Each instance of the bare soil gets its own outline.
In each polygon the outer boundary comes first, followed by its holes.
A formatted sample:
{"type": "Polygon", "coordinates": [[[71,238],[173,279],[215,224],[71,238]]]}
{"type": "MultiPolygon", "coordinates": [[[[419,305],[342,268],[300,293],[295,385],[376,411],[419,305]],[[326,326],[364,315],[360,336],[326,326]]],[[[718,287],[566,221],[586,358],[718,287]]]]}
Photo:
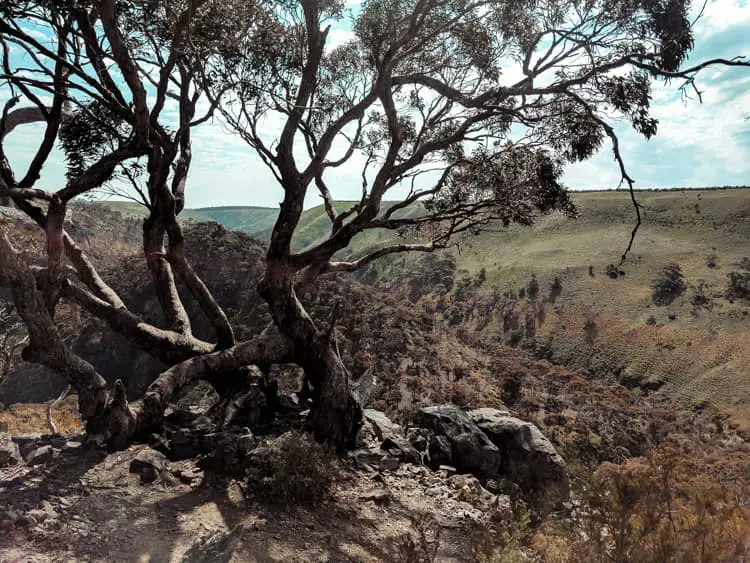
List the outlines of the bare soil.
{"type": "Polygon", "coordinates": [[[423,513],[431,514],[440,525],[438,561],[471,561],[471,532],[483,515],[482,508],[459,499],[460,493],[449,486],[446,472],[432,473],[428,468],[405,465],[392,472],[363,472],[342,466],[330,499],[317,506],[275,510],[246,499],[241,483],[203,473],[192,460],[170,463],[170,469],[150,484],[141,483],[138,475],[129,472],[130,462],[145,445],[135,445],[124,451],[110,454],[91,449],[60,454],[45,466],[22,466],[0,469],[0,562],[106,561],[115,562],[178,562],[194,540],[209,531],[242,528],[240,545],[231,560],[235,562],[268,561],[397,561],[400,557],[397,547],[399,538],[410,530],[412,519],[423,513]],[[193,475],[192,483],[182,482],[174,474],[193,475]]]}

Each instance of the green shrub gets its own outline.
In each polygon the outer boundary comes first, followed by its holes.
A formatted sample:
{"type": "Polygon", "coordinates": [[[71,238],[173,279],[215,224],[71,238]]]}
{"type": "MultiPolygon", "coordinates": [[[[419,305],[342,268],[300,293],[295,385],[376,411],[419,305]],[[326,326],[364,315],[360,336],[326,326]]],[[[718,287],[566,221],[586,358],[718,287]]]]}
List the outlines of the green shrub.
{"type": "Polygon", "coordinates": [[[334,469],[333,456],[331,452],[313,439],[310,435],[294,431],[289,431],[254,451],[247,478],[248,491],[256,499],[267,504],[282,506],[297,504],[315,504],[328,495],[333,481],[334,469]]]}

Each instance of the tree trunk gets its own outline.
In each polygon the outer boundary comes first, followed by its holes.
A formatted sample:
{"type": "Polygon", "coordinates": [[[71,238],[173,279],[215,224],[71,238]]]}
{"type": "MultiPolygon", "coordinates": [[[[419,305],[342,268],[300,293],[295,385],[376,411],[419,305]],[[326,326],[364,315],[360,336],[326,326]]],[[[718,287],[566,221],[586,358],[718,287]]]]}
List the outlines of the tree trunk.
{"type": "Polygon", "coordinates": [[[145,258],[153,279],[155,291],[163,312],[167,329],[185,335],[191,335],[191,324],[177,290],[171,266],[167,258],[164,243],[166,228],[157,212],[152,211],[149,217],[144,221],[143,232],[143,242],[145,258]]]}
{"type": "Polygon", "coordinates": [[[337,353],[327,342],[326,343],[316,347],[310,359],[304,363],[303,368],[313,387],[312,397],[313,403],[307,423],[317,439],[331,443],[339,450],[351,449],[355,448],[356,438],[362,423],[363,415],[362,409],[350,386],[347,373],[337,353]]]}
{"type": "Polygon", "coordinates": [[[313,389],[313,404],[307,424],[318,440],[328,442],[340,450],[353,449],[363,416],[362,408],[350,387],[346,371],[338,355],[329,342],[330,331],[320,331],[295,295],[293,276],[285,265],[269,262],[263,279],[259,285],[259,293],[269,304],[276,327],[293,343],[298,362],[305,371],[307,378],[313,389]]]}
{"type": "Polygon", "coordinates": [[[1,237],[0,242],[0,285],[11,286],[15,306],[19,316],[23,319],[29,334],[29,345],[23,349],[22,356],[24,360],[42,364],[55,370],[75,388],[79,397],[79,409],[84,420],[97,418],[105,409],[108,397],[105,381],[93,366],[73,353],[64,343],[54,323],[41,294],[36,287],[36,279],[26,263],[20,257],[6,237],[1,237]]]}

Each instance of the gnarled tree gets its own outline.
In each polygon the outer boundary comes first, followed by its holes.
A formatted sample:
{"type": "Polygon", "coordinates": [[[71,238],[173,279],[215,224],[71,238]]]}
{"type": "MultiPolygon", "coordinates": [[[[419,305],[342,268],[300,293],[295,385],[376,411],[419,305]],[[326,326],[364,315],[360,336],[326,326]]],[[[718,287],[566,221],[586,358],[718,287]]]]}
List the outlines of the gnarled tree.
{"type": "MultiPolygon", "coordinates": [[[[548,210],[576,213],[560,180],[565,163],[587,159],[609,141],[624,182],[632,189],[611,120],[622,117],[647,138],[656,133],[657,121],[649,115],[651,81],[680,79],[682,89],[692,86],[698,72],[710,65],[749,66],[743,59],[716,59],[685,67],[693,39],[686,0],[544,0],[531,2],[488,0],[365,0],[351,23],[352,38],[342,45],[330,45],[330,25],[346,19],[343,1],[210,1],[128,2],[115,0],[86,3],[11,2],[3,8],[0,38],[5,44],[4,77],[44,115],[48,127],[33,168],[19,181],[4,160],[0,196],[10,197],[46,230],[49,265],[37,273],[25,267],[8,240],[0,245],[1,282],[14,286],[16,307],[30,329],[29,359],[45,362],[66,374],[83,398],[82,411],[93,429],[105,429],[116,446],[156,424],[175,389],[197,378],[210,379],[244,365],[294,361],[304,368],[314,399],[309,423],[317,435],[343,448],[353,443],[362,411],[331,338],[330,325],[311,318],[297,295],[313,290],[320,275],[354,270],[391,253],[440,250],[464,233],[513,222],[527,224],[548,210]],[[191,156],[190,130],[216,109],[270,169],[284,193],[258,290],[269,305],[274,323],[252,341],[236,343],[224,313],[186,260],[179,220],[191,156]],[[62,228],[66,202],[104,183],[135,159],[145,160],[146,188],[139,193],[151,212],[144,224],[144,252],[164,314],[163,327],[150,326],[130,312],[62,228]],[[110,398],[98,373],[53,338],[45,349],[41,339],[54,337],[54,306],[60,295],[69,297],[135,343],[174,366],[157,378],[139,403],[129,406],[119,385],[110,398]],[[308,194],[319,193],[331,223],[328,236],[297,252],[292,243],[308,194]],[[72,168],[68,184],[53,194],[32,188],[59,132],[72,168]],[[196,340],[173,280],[176,271],[216,327],[216,345],[196,340]],[[336,167],[357,167],[361,172],[361,199],[347,209],[336,208],[329,184],[336,167]],[[357,235],[376,229],[392,232],[395,240],[352,259],[338,258],[357,235]],[[12,73],[8,44],[23,48],[40,68],[32,73],[12,73]],[[25,28],[42,21],[56,48],[40,43],[25,28]],[[162,113],[170,100],[177,104],[179,117],[173,124],[162,113]],[[209,102],[209,114],[196,118],[196,107],[204,95],[209,102]],[[41,104],[38,90],[54,96],[51,109],[41,104]],[[30,202],[33,197],[48,202],[46,210],[30,202]],[[280,122],[277,131],[269,131],[267,122],[280,122]],[[64,116],[64,104],[71,104],[72,117],[64,116]],[[76,274],[63,268],[66,255],[76,274]]],[[[0,132],[12,113],[6,105],[0,132]]]]}

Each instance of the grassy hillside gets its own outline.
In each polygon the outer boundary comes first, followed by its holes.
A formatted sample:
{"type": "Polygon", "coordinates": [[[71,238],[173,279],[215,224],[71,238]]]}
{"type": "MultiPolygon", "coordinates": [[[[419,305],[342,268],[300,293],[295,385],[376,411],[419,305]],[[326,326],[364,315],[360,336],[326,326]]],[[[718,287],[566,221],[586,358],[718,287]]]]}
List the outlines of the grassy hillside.
{"type": "MultiPolygon", "coordinates": [[[[278,215],[278,209],[274,208],[251,206],[225,206],[185,209],[181,214],[181,220],[188,222],[203,222],[214,221],[229,229],[242,231],[263,241],[269,241],[274,223],[278,215]]],[[[322,205],[305,211],[295,234],[293,245],[296,251],[316,242],[328,234],[331,223],[322,205]]],[[[146,208],[133,202],[117,201],[100,201],[92,204],[96,206],[101,206],[108,210],[118,212],[128,218],[138,218],[146,216],[146,208]]],[[[391,238],[393,234],[382,231],[372,231],[356,238],[347,253],[354,254],[376,246],[391,238]]],[[[396,214],[397,218],[421,213],[421,206],[414,205],[396,214]]],[[[356,202],[352,201],[338,201],[335,205],[339,212],[349,208],[356,202]]],[[[384,202],[383,206],[387,209],[394,202],[384,202]]]]}
{"type": "Polygon", "coordinates": [[[196,213],[207,219],[195,219],[196,221],[205,220],[209,220],[217,222],[230,229],[239,230],[254,236],[258,236],[258,234],[271,229],[278,215],[278,209],[272,208],[249,206],[227,206],[223,207],[211,207],[185,210],[189,213],[196,213]]]}
{"type": "MultiPolygon", "coordinates": [[[[293,250],[301,250],[315,243],[328,235],[331,227],[331,222],[322,205],[309,209],[304,212],[293,240],[293,250]]],[[[393,233],[385,230],[377,229],[356,236],[349,247],[342,252],[346,256],[356,256],[366,252],[370,249],[376,248],[394,237],[393,233]]],[[[395,218],[410,217],[421,214],[423,209],[421,205],[416,204],[394,213],[395,218]]],[[[340,201],[335,203],[337,212],[341,212],[349,208],[357,202],[351,201],[340,201]]],[[[267,231],[259,234],[260,240],[270,240],[271,228],[267,231]]],[[[382,208],[387,211],[395,202],[383,202],[382,208]]]]}
{"type": "MultiPolygon", "coordinates": [[[[627,192],[580,192],[573,195],[581,216],[574,220],[555,214],[541,217],[533,227],[516,227],[464,237],[458,245],[425,262],[424,257],[396,256],[379,261],[357,275],[361,280],[409,293],[444,323],[460,322],[477,329],[481,338],[507,340],[529,316],[534,333],[520,343],[541,357],[606,378],[620,381],[697,409],[712,406],[730,414],[743,426],[750,429],[750,300],[727,298],[728,274],[741,270],[740,263],[750,252],[750,189],[684,190],[638,193],[644,221],[620,276],[612,280],[606,273],[607,265],[616,264],[629,239],[635,216],[627,192]],[[652,301],[650,284],[670,262],[681,266],[687,289],[669,305],[659,306],[652,301]],[[540,287],[540,297],[534,301],[517,298],[521,288],[527,286],[533,274],[540,287]],[[553,303],[544,300],[555,277],[563,290],[553,303]],[[507,322],[508,306],[521,321],[507,322]]],[[[186,210],[185,217],[194,221],[215,220],[267,240],[276,210],[250,207],[186,210]]],[[[297,250],[308,246],[326,235],[331,223],[321,205],[304,213],[293,244],[297,250]]],[[[394,233],[374,231],[356,237],[344,256],[358,256],[385,242],[394,233]]],[[[116,203],[116,208],[124,214],[135,213],[131,205],[116,203]]],[[[418,214],[422,209],[416,205],[403,213],[418,214]]],[[[349,207],[353,202],[338,202],[339,210],[349,207]]]]}
{"type": "MultiPolygon", "coordinates": [[[[266,231],[270,232],[278,213],[278,209],[253,206],[225,206],[223,207],[211,207],[183,210],[180,216],[183,221],[196,223],[214,221],[230,229],[241,231],[254,236],[266,231]]],[[[102,207],[108,210],[120,213],[127,218],[141,218],[146,216],[146,207],[133,202],[119,201],[97,201],[92,205],[102,207]]]]}
{"type": "Polygon", "coordinates": [[[438,291],[421,298],[425,306],[446,323],[462,323],[475,330],[476,337],[488,341],[509,339],[535,352],[538,357],[591,372],[599,377],[619,381],[699,410],[711,406],[732,415],[739,424],[750,429],[750,299],[730,299],[727,294],[730,272],[743,273],[742,259],[750,254],[750,189],[650,192],[639,194],[644,223],[617,280],[606,275],[606,266],[617,262],[629,239],[634,217],[628,194],[619,192],[575,193],[580,215],[575,221],[555,214],[541,218],[534,227],[511,227],[504,232],[465,237],[457,247],[432,260],[420,271],[412,257],[400,257],[372,267],[365,278],[383,285],[409,271],[425,285],[416,295],[430,293],[430,284],[439,284],[434,267],[448,263],[455,268],[453,290],[441,300],[438,291]],[[658,305],[652,300],[651,284],[670,262],[681,266],[687,289],[668,305],[658,305]],[[523,288],[525,294],[533,274],[540,288],[537,300],[517,297],[523,288]],[[550,288],[556,277],[562,288],[560,296],[549,300],[550,288]]]}

